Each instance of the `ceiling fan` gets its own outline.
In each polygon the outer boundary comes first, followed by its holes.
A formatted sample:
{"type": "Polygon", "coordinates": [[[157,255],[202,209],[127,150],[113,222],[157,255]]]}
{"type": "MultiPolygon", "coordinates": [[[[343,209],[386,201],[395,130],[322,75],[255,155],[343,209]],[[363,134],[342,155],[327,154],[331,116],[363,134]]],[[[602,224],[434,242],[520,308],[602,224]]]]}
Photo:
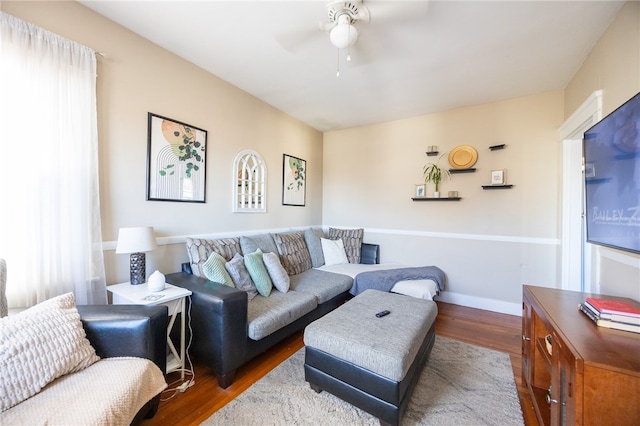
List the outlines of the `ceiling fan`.
{"type": "Polygon", "coordinates": [[[352,46],[356,41],[358,36],[358,32],[354,24],[360,21],[367,23],[371,22],[369,9],[365,6],[361,0],[351,0],[349,1],[335,1],[328,4],[328,13],[329,23],[325,24],[320,27],[325,31],[329,31],[329,37],[331,42],[336,48],[341,49],[352,46]]]}
{"type": "MultiPolygon", "coordinates": [[[[314,32],[308,27],[284,34],[277,38],[286,49],[291,51],[322,33],[328,33],[331,45],[338,49],[338,60],[337,75],[340,76],[340,51],[346,48],[346,60],[351,61],[351,48],[357,49],[356,57],[359,63],[368,63],[372,55],[366,52],[376,47],[369,43],[365,46],[356,45],[360,32],[363,28],[362,24],[369,24],[373,13],[376,23],[389,22],[399,23],[405,20],[412,20],[425,15],[428,0],[417,0],[406,2],[384,1],[371,1],[367,2],[375,12],[371,13],[369,7],[365,6],[363,0],[334,0],[327,3],[327,20],[320,22],[314,32]]],[[[381,28],[378,26],[375,31],[379,32],[381,28]]]]}

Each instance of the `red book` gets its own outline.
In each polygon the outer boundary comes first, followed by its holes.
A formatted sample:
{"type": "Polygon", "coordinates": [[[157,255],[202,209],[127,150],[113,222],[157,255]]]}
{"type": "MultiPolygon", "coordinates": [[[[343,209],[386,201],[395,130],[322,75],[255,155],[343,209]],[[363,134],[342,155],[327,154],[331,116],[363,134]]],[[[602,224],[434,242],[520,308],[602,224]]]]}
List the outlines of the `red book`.
{"type": "Polygon", "coordinates": [[[606,299],[587,297],[587,302],[601,313],[606,314],[614,314],[635,317],[640,318],[640,309],[636,308],[630,304],[626,302],[606,299]]]}

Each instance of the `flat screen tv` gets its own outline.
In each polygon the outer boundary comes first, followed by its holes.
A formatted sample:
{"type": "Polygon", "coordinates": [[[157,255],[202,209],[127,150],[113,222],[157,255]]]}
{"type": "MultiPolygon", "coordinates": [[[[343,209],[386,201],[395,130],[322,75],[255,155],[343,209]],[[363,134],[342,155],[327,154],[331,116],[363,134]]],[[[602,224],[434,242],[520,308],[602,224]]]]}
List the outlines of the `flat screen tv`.
{"type": "Polygon", "coordinates": [[[640,253],[640,92],[584,133],[583,148],[585,163],[585,194],[586,238],[588,242],[634,253],[640,253]]]}

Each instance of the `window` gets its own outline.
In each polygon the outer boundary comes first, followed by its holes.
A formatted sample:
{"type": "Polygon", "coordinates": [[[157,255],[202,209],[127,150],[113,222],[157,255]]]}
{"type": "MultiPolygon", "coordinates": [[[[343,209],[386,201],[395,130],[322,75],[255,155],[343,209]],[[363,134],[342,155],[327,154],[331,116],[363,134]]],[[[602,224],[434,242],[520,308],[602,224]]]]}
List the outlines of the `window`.
{"type": "Polygon", "coordinates": [[[96,58],[93,50],[4,13],[0,12],[0,132],[0,203],[0,257],[7,261],[7,298],[11,309],[28,307],[57,295],[74,291],[77,304],[105,304],[107,300],[102,245],[98,180],[98,149],[96,95],[96,58]]]}
{"type": "Polygon", "coordinates": [[[234,161],[234,168],[232,181],[234,182],[233,196],[234,200],[233,205],[233,212],[266,212],[266,179],[267,175],[265,163],[262,158],[257,152],[250,150],[242,150],[236,157],[234,161]]]}

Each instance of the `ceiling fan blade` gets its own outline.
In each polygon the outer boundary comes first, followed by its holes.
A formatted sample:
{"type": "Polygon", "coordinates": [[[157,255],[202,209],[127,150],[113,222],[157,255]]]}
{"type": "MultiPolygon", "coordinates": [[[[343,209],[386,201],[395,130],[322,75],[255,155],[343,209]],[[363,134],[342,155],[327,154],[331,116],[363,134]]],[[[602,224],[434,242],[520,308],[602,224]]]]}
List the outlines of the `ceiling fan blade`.
{"type": "Polygon", "coordinates": [[[358,7],[357,21],[360,21],[365,23],[369,23],[371,18],[369,9],[363,4],[360,4],[358,7]]]}
{"type": "Polygon", "coordinates": [[[330,32],[331,29],[337,25],[337,23],[333,22],[320,22],[318,26],[319,26],[320,30],[324,32],[330,32]]]}
{"type": "Polygon", "coordinates": [[[373,23],[382,22],[400,22],[408,20],[419,19],[427,15],[429,0],[414,0],[412,1],[371,1],[367,2],[370,13],[373,16],[372,21],[373,23]]]}
{"type": "Polygon", "coordinates": [[[323,27],[324,23],[319,23],[318,27],[310,26],[300,27],[276,33],[274,37],[279,44],[286,50],[290,52],[296,52],[308,45],[317,37],[324,37],[325,35],[323,27]]]}

